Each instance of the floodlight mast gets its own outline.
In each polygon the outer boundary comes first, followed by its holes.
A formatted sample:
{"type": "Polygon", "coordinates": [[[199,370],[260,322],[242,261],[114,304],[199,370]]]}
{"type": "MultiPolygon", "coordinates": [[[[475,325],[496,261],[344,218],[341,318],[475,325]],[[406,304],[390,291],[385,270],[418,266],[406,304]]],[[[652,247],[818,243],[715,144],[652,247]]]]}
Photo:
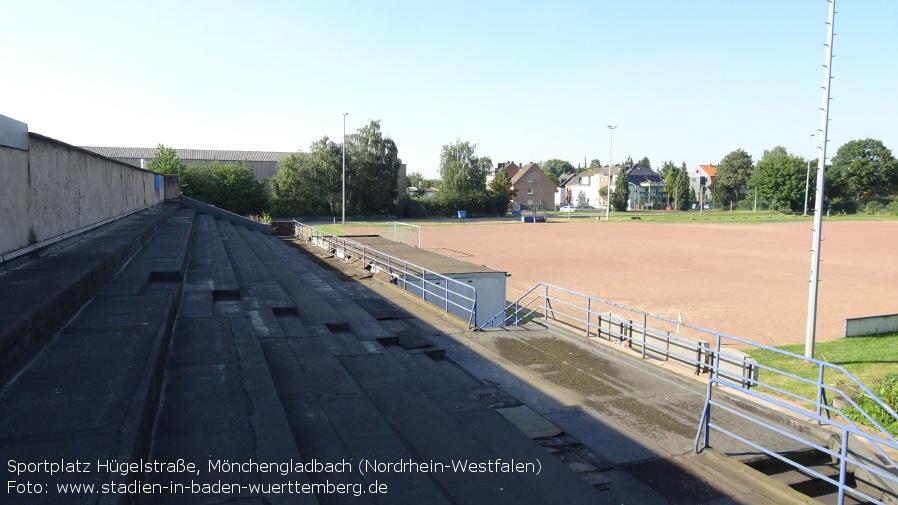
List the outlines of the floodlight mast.
{"type": "Polygon", "coordinates": [[[343,113],[343,138],[342,161],[342,197],[341,212],[342,210],[341,224],[345,226],[346,191],[345,178],[346,176],[345,171],[345,165],[346,127],[346,117],[349,113],[343,113]]]}
{"type": "Polygon", "coordinates": [[[828,33],[826,48],[826,56],[822,113],[822,122],[817,173],[817,185],[815,199],[814,230],[812,246],[812,259],[811,264],[805,353],[805,357],[813,358],[814,352],[817,310],[821,239],[825,173],[826,146],[828,134],[829,110],[831,81],[832,53],[834,32],[835,0],[828,0],[829,4],[828,33]]]}

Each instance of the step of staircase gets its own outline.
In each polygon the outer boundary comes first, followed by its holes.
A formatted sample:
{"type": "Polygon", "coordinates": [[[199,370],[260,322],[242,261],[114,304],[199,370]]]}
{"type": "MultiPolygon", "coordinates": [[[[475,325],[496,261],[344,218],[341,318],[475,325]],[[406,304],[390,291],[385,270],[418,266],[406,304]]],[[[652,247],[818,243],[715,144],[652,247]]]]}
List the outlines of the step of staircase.
{"type": "MultiPolygon", "coordinates": [[[[140,474],[109,466],[105,462],[132,463],[146,458],[180,287],[186,262],[186,247],[193,225],[193,211],[179,210],[172,215],[134,256],[43,348],[0,392],[0,458],[25,464],[39,462],[81,462],[90,473],[78,473],[45,469],[13,478],[38,481],[47,488],[42,494],[10,494],[3,503],[93,503],[109,501],[111,495],[100,498],[92,493],[58,493],[55,486],[73,483],[101,486],[122,485],[135,481],[140,474]]],[[[135,240],[134,236],[121,238],[118,242],[101,235],[96,243],[89,237],[78,246],[78,253],[102,263],[121,261],[102,257],[99,252],[115,256],[135,240]]]]}
{"type": "Polygon", "coordinates": [[[57,331],[95,295],[105,288],[122,267],[159,229],[178,209],[177,204],[164,203],[113,222],[90,232],[70,238],[17,261],[15,265],[6,264],[0,272],[0,387],[15,375],[31,358],[35,356],[57,331]]]}
{"type": "Polygon", "coordinates": [[[158,461],[184,460],[195,463],[200,474],[153,474],[144,479],[148,484],[177,486],[188,489],[225,483],[229,491],[220,493],[188,492],[170,495],[152,494],[138,496],[138,503],[220,503],[223,497],[270,503],[318,503],[313,494],[305,493],[293,494],[281,492],[285,485],[301,487],[310,484],[304,473],[295,473],[289,463],[302,461],[277,394],[250,311],[258,301],[243,298],[241,294],[257,287],[235,273],[234,262],[244,263],[252,259],[225,247],[218,223],[210,215],[198,215],[187,267],[183,304],[176,318],[158,415],[155,421],[150,459],[158,461]],[[275,463],[275,471],[261,471],[251,463],[275,463]],[[241,465],[236,473],[232,464],[241,465]]]}

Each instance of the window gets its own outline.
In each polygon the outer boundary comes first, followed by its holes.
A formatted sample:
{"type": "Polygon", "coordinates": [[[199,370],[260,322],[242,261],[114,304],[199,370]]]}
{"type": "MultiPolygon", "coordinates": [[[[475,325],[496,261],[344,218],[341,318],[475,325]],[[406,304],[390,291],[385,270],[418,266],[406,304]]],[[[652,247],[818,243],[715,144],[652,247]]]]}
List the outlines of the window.
{"type": "Polygon", "coordinates": [[[529,183],[533,183],[533,176],[528,176],[527,178],[527,182],[529,183]]]}
{"type": "Polygon", "coordinates": [[[529,195],[535,194],[534,193],[534,192],[533,188],[528,188],[527,193],[529,195]]]}

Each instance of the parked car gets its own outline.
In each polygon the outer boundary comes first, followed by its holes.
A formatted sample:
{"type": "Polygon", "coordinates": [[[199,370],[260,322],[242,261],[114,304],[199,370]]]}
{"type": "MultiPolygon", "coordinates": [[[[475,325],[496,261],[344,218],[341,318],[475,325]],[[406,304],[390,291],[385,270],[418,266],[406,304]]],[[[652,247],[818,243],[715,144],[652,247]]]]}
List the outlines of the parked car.
{"type": "Polygon", "coordinates": [[[563,205],[565,206],[561,206],[559,210],[562,212],[570,213],[571,212],[575,212],[577,208],[570,205],[563,205]]]}

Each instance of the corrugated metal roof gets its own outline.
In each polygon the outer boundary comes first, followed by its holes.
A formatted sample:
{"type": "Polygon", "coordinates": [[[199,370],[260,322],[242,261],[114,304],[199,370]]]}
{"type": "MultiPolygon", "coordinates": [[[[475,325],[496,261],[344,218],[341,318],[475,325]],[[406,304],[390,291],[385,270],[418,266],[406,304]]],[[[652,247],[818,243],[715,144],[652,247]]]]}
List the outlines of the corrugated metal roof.
{"type": "MultiPolygon", "coordinates": [[[[277,162],[287,158],[293,152],[248,151],[222,150],[174,149],[181,160],[186,162],[190,160],[248,161],[277,162]]],[[[90,146],[80,146],[82,148],[110,158],[117,158],[152,159],[157,148],[102,147],[90,146]]]]}

